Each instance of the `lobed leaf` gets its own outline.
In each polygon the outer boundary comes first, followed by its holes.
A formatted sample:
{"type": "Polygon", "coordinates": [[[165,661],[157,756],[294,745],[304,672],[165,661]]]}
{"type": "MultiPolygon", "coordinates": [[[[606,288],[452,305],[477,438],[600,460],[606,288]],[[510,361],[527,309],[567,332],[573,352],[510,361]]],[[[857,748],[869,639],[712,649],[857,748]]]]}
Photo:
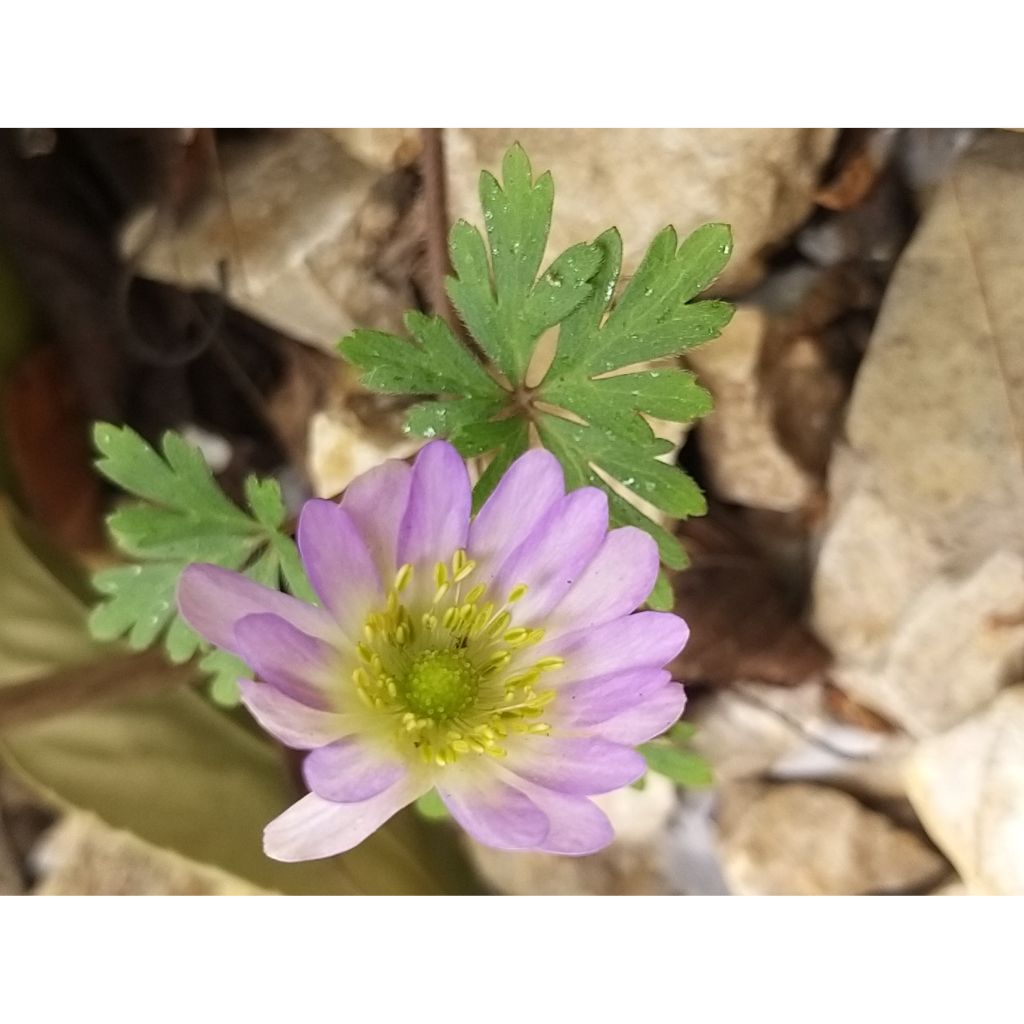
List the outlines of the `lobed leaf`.
{"type": "MultiPolygon", "coordinates": [[[[733,307],[719,300],[695,300],[724,269],[732,250],[731,230],[724,224],[703,225],[681,241],[669,226],[655,236],[633,277],[615,299],[622,263],[622,241],[616,228],[609,229],[591,243],[572,246],[541,272],[550,229],[554,190],[549,173],[534,180],[528,157],[518,145],[505,154],[500,180],[484,171],[479,185],[485,233],[460,220],[449,234],[454,275],[447,280],[449,296],[470,333],[505,381],[495,382],[442,323],[413,313],[407,321],[413,342],[374,332],[357,332],[341,344],[342,355],[362,368],[365,385],[380,390],[439,396],[412,409],[407,429],[424,437],[448,436],[466,458],[494,453],[473,494],[478,508],[514,458],[529,446],[532,424],[540,441],[561,460],[570,487],[595,485],[607,491],[613,524],[643,527],[656,540],[663,563],[676,569],[687,564],[679,541],[618,492],[629,493],[675,518],[702,514],[707,507],[700,489],[683,471],[662,461],[673,445],[656,436],[647,417],[687,423],[711,411],[711,397],[686,370],[671,366],[636,366],[669,358],[717,336],[730,320],[733,307]],[[541,335],[558,325],[555,355],[539,388],[526,387],[526,374],[541,335]]],[[[670,597],[663,580],[651,597],[664,606],[670,597]]]]}
{"type": "MultiPolygon", "coordinates": [[[[170,660],[181,663],[207,647],[177,613],[176,590],[181,571],[192,562],[208,562],[243,572],[261,584],[275,589],[283,585],[305,600],[314,600],[293,540],[281,531],[287,514],[279,485],[272,479],[247,478],[244,489],[251,516],[233,503],[220,489],[200,452],[172,431],[164,435],[160,453],[129,428],[100,423],[93,431],[101,456],[97,464],[103,474],[141,501],[121,507],[108,517],[108,530],[119,549],[139,562],[100,571],[92,579],[102,599],[90,612],[89,625],[95,637],[109,641],[124,636],[131,648],[142,649],[162,638],[170,660]]],[[[235,691],[239,665],[208,655],[202,664],[214,673],[215,690],[222,695],[235,691]]]]}

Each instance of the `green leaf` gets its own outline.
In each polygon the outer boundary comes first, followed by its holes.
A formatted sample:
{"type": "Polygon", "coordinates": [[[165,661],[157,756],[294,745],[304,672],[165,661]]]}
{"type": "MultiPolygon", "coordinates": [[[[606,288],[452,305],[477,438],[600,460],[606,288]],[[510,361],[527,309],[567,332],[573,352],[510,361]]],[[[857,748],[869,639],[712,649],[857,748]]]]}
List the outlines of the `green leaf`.
{"type": "Polygon", "coordinates": [[[436,790],[432,789],[418,799],[415,803],[416,810],[423,818],[433,821],[444,820],[450,817],[448,810],[436,790]]]}
{"type": "Polygon", "coordinates": [[[246,678],[249,674],[249,669],[240,659],[226,651],[216,648],[207,652],[199,662],[199,668],[211,678],[209,690],[210,696],[215,703],[223,707],[237,707],[241,702],[241,695],[238,683],[239,679],[246,678]]]}
{"type": "MultiPolygon", "coordinates": [[[[449,437],[466,458],[492,455],[473,494],[476,509],[488,497],[513,459],[528,447],[532,433],[561,460],[569,487],[598,486],[608,493],[613,525],[634,525],[652,534],[666,567],[682,568],[687,555],[672,534],[640,509],[644,502],[675,518],[703,514],[707,505],[697,485],[680,469],[663,461],[673,445],[656,435],[648,418],[687,423],[711,411],[711,397],[687,370],[658,363],[717,336],[729,321],[733,308],[725,301],[696,299],[725,268],[732,248],[731,230],[724,224],[704,224],[681,242],[672,226],[657,233],[635,273],[616,299],[623,249],[619,232],[612,227],[591,243],[572,246],[541,273],[550,230],[554,189],[549,173],[534,179],[528,158],[518,145],[505,154],[500,182],[486,171],[481,175],[480,194],[486,235],[465,222],[456,223],[449,238],[454,276],[447,281],[451,301],[479,347],[505,379],[496,383],[442,323],[416,315],[407,321],[413,342],[376,332],[357,332],[341,344],[342,355],[363,369],[363,383],[377,390],[439,396],[412,409],[407,429],[424,437],[449,437]],[[557,346],[551,365],[539,387],[526,386],[526,374],[542,334],[558,326],[557,346]]],[[[670,598],[663,584],[653,598],[664,603],[670,598]]]]}
{"type": "Polygon", "coordinates": [[[455,276],[448,279],[448,291],[453,304],[479,344],[514,387],[522,384],[537,340],[544,331],[558,323],[590,295],[594,287],[589,283],[601,266],[602,252],[596,245],[578,244],[559,256],[537,280],[550,232],[554,187],[550,174],[544,174],[534,183],[529,161],[523,149],[515,144],[504,157],[502,184],[486,171],[481,175],[480,194],[487,234],[487,247],[477,229],[461,221],[453,229],[449,240],[455,276]]]}
{"type": "Polygon", "coordinates": [[[655,743],[644,744],[640,749],[648,764],[649,769],[668,778],[678,785],[690,788],[707,788],[713,784],[713,776],[709,765],[705,760],[693,751],[682,751],[655,743]]]}
{"type": "Polygon", "coordinates": [[[663,611],[672,611],[675,603],[675,597],[670,581],[664,572],[660,571],[651,593],[648,597],[646,603],[652,610],[663,611]]]}
{"type": "Polygon", "coordinates": [[[639,749],[647,761],[649,769],[668,778],[678,785],[690,788],[707,788],[713,784],[713,773],[707,761],[688,747],[696,728],[690,723],[679,722],[665,737],[642,745],[639,749]]]}
{"type": "Polygon", "coordinates": [[[405,324],[414,340],[410,341],[381,331],[358,330],[340,342],[339,350],[346,359],[364,370],[363,383],[369,388],[387,393],[436,394],[448,393],[495,400],[502,396],[501,388],[483,367],[457,339],[443,319],[411,311],[405,315],[405,324]]]}
{"type": "MultiPolygon", "coordinates": [[[[494,489],[512,462],[529,448],[529,424],[520,417],[501,422],[512,425],[503,428],[498,448],[488,466],[476,484],[473,494],[473,511],[478,511],[494,489]]],[[[464,431],[456,435],[453,441],[458,446],[466,443],[464,431]]],[[[469,443],[473,442],[474,436],[470,434],[469,443]]]]}
{"type": "Polygon", "coordinates": [[[504,403],[499,399],[464,398],[445,401],[436,401],[420,403],[410,410],[407,421],[407,428],[410,432],[428,439],[439,437],[450,437],[463,427],[475,423],[487,422],[491,416],[499,411],[504,403]]]}
{"type": "MultiPolygon", "coordinates": [[[[276,589],[283,583],[302,600],[314,600],[293,539],[282,532],[286,511],[279,485],[273,479],[247,478],[244,489],[251,516],[233,503],[221,490],[200,452],[173,432],[165,433],[159,453],[130,428],[101,423],[94,428],[94,439],[100,455],[96,465],[105,476],[141,501],[121,507],[108,517],[108,528],[119,549],[139,562],[103,570],[94,575],[93,584],[103,598],[90,613],[89,627],[97,638],[109,641],[124,636],[133,649],[144,649],[162,637],[167,654],[174,662],[183,662],[207,647],[178,615],[176,601],[177,582],[185,566],[204,561],[242,572],[263,585],[276,589]]],[[[239,662],[208,655],[201,664],[212,673],[215,691],[223,700],[235,691],[239,662]]]]}
{"type": "Polygon", "coordinates": [[[601,488],[608,492],[611,520],[617,525],[639,526],[649,532],[659,544],[662,560],[671,567],[678,568],[686,561],[678,542],[634,506],[622,500],[595,469],[599,469],[644,500],[674,516],[681,517],[703,514],[707,504],[697,485],[685,473],[656,459],[664,450],[655,442],[643,447],[637,442],[623,441],[612,432],[570,422],[557,416],[543,414],[538,423],[538,431],[546,446],[558,455],[564,466],[573,466],[573,478],[601,488]]]}
{"type": "Polygon", "coordinates": [[[270,530],[279,530],[286,519],[286,510],[279,484],[273,479],[262,479],[251,474],[245,481],[246,499],[255,518],[270,530]]]}
{"type": "MultiPolygon", "coordinates": [[[[698,487],[682,470],[658,460],[667,453],[654,434],[645,416],[685,423],[708,413],[712,406],[711,397],[688,371],[670,366],[606,375],[612,371],[674,355],[718,335],[731,316],[731,306],[721,302],[690,302],[723,270],[731,249],[731,236],[727,226],[710,224],[696,230],[680,246],[673,228],[659,232],[618,302],[611,302],[621,260],[621,240],[614,230],[596,240],[604,255],[604,266],[596,279],[594,296],[575,310],[562,325],[556,356],[536,395],[537,399],[585,421],[581,424],[566,416],[544,412],[537,428],[545,444],[589,478],[596,469],[598,479],[613,478],[640,498],[676,518],[704,514],[707,505],[698,487]]],[[[664,531],[638,509],[627,511],[613,500],[612,517],[618,525],[639,525],[655,537],[667,565],[682,562],[678,544],[667,540],[664,531]]]]}

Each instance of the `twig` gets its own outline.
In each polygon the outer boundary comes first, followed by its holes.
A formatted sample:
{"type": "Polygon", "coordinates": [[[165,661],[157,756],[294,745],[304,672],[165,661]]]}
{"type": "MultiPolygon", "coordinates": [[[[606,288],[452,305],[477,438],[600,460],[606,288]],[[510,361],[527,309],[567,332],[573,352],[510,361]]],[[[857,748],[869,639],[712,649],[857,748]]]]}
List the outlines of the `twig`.
{"type": "Polygon", "coordinates": [[[446,174],[442,128],[422,128],[421,169],[425,208],[426,297],[432,312],[443,317],[456,333],[461,333],[462,327],[454,313],[445,288],[445,279],[451,269],[449,259],[447,239],[449,227],[446,174]]]}
{"type": "Polygon", "coordinates": [[[185,685],[195,680],[195,669],[191,665],[171,665],[158,648],[138,653],[127,654],[86,665],[63,670],[23,683],[0,688],[0,731],[67,712],[106,699],[159,691],[185,685]]]}

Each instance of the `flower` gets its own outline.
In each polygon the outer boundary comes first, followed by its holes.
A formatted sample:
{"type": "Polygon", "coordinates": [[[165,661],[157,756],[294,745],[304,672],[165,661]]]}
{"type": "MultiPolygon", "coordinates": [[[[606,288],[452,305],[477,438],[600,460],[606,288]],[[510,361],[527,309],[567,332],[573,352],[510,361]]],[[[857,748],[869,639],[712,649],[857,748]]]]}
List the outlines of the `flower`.
{"type": "Polygon", "coordinates": [[[663,667],[683,648],[689,632],[683,620],[672,614],[635,610],[649,595],[658,571],[657,547],[647,534],[630,526],[608,531],[607,497],[591,486],[566,493],[560,463],[546,450],[530,450],[513,463],[474,519],[466,465],[451,445],[437,440],[423,448],[412,466],[391,460],[352,481],[340,502],[314,499],[303,505],[297,532],[298,548],[321,606],[308,604],[214,565],[191,565],[182,575],[177,598],[183,617],[204,639],[243,658],[260,681],[240,680],[242,700],[264,728],[287,746],[308,750],[303,772],[310,792],[266,827],[264,851],[277,860],[297,861],[334,855],[354,847],[404,806],[435,788],[454,818],[477,840],[493,847],[578,855],[596,851],[614,838],[608,818],[588,797],[629,785],[643,774],[646,762],[632,747],[662,732],[682,714],[686,696],[663,667]]]}

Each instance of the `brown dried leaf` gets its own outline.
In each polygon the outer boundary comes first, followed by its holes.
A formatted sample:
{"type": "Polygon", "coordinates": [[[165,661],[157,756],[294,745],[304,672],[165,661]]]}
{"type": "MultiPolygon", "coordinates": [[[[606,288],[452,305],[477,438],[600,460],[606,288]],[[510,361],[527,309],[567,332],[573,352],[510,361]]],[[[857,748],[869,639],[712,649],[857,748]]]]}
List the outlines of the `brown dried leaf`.
{"type": "Polygon", "coordinates": [[[676,612],[686,619],[691,629],[690,643],[671,667],[675,677],[683,682],[722,685],[741,681],[793,686],[824,670],[830,661],[828,652],[802,622],[797,603],[790,599],[764,556],[741,534],[737,516],[713,505],[707,517],[683,522],[677,531],[692,559],[690,568],[675,575],[676,612]]]}
{"type": "Polygon", "coordinates": [[[834,718],[843,723],[872,732],[889,733],[896,731],[896,727],[881,715],[855,700],[834,684],[828,683],[824,689],[825,707],[834,718]]]}
{"type": "Polygon", "coordinates": [[[37,523],[63,547],[77,551],[99,550],[103,547],[101,484],[92,469],[87,426],[71,370],[56,346],[47,345],[35,349],[19,363],[0,395],[0,412],[16,482],[22,501],[37,523]]]}
{"type": "Polygon", "coordinates": [[[853,152],[830,181],[816,192],[814,198],[818,205],[834,211],[845,211],[856,206],[866,198],[876,183],[882,169],[865,145],[853,152]]]}

